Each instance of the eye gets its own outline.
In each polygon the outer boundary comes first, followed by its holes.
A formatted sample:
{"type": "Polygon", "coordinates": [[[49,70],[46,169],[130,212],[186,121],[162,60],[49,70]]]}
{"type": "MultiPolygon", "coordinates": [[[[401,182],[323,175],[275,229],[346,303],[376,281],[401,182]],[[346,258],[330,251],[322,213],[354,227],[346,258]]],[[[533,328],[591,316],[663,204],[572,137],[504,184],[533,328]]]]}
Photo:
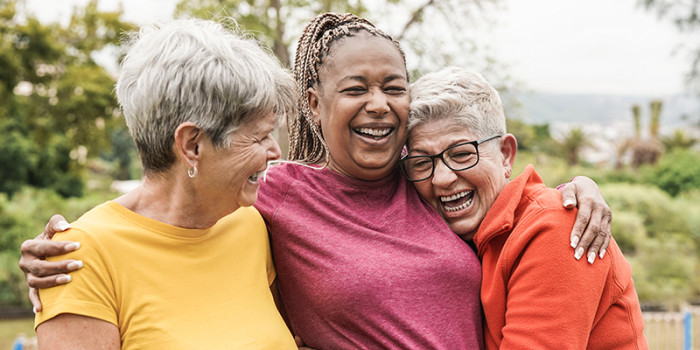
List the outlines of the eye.
{"type": "Polygon", "coordinates": [[[272,132],[268,133],[262,137],[257,139],[258,144],[259,143],[262,143],[271,139],[272,137],[272,132]]]}
{"type": "Polygon", "coordinates": [[[432,159],[428,157],[417,157],[419,158],[414,158],[410,159],[408,165],[412,168],[418,171],[421,171],[429,169],[432,167],[432,159]]]}
{"type": "Polygon", "coordinates": [[[389,87],[385,87],[384,89],[386,93],[394,95],[398,95],[402,94],[406,92],[406,88],[403,86],[387,86],[389,87]]]}
{"type": "Polygon", "coordinates": [[[462,164],[467,163],[473,161],[476,155],[475,150],[470,147],[458,147],[449,153],[449,158],[454,162],[462,164]]]}
{"type": "Polygon", "coordinates": [[[359,95],[364,93],[368,90],[364,87],[360,86],[354,86],[352,87],[346,88],[342,90],[342,92],[347,94],[354,95],[359,95]]]}

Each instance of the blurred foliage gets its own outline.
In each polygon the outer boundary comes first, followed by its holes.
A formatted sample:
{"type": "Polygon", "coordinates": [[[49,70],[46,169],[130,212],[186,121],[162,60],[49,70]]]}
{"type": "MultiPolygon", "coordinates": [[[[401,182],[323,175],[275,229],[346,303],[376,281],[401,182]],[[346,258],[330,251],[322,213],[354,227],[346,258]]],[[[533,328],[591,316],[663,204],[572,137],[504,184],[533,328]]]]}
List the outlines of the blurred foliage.
{"type": "Polygon", "coordinates": [[[565,158],[570,166],[579,164],[580,160],[580,154],[583,149],[587,147],[591,148],[595,146],[586,134],[581,127],[574,127],[567,133],[559,144],[560,149],[562,154],[565,158]]]}
{"type": "Polygon", "coordinates": [[[659,163],[657,167],[653,169],[648,177],[648,181],[662,189],[671,195],[675,196],[685,191],[696,189],[700,189],[700,154],[689,150],[679,149],[666,154],[659,163]]]}
{"type": "Polygon", "coordinates": [[[27,296],[27,289],[24,275],[17,265],[20,256],[19,247],[24,240],[33,238],[42,231],[49,218],[56,213],[61,213],[70,221],[77,219],[80,215],[96,205],[114,197],[116,193],[106,192],[94,192],[84,197],[65,199],[52,190],[25,187],[15,193],[11,200],[5,194],[0,194],[0,258],[0,305],[6,306],[30,306],[27,296]]]}
{"type": "Polygon", "coordinates": [[[136,27],[120,20],[121,12],[101,12],[97,10],[97,0],[90,1],[83,9],[76,9],[66,27],[55,23],[43,24],[30,14],[19,11],[18,0],[0,0],[0,133],[5,136],[0,141],[0,191],[11,195],[26,185],[53,189],[63,196],[79,196],[83,194],[86,162],[111,146],[110,134],[117,129],[124,128],[113,93],[114,79],[105,69],[93,60],[93,55],[100,50],[118,45],[122,32],[136,27]]]}

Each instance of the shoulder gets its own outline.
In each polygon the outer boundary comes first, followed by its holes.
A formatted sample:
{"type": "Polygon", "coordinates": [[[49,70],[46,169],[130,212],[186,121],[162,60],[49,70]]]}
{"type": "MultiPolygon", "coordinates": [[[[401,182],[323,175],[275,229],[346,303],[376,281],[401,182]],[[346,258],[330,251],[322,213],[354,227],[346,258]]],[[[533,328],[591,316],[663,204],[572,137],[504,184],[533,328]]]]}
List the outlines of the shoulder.
{"type": "Polygon", "coordinates": [[[71,229],[64,232],[60,232],[55,235],[53,240],[74,240],[78,241],[87,240],[100,240],[101,235],[110,236],[106,234],[114,225],[123,225],[123,220],[112,210],[113,202],[109,201],[96,206],[85,213],[75,221],[71,223],[71,229]]]}
{"type": "Polygon", "coordinates": [[[215,224],[214,228],[219,228],[223,227],[227,228],[235,228],[239,227],[247,229],[261,228],[265,230],[265,223],[259,211],[254,207],[240,207],[239,209],[221,219],[215,224]]]}
{"type": "Polygon", "coordinates": [[[312,187],[317,181],[322,172],[317,169],[313,169],[306,165],[295,163],[284,163],[269,167],[264,178],[261,182],[258,192],[258,199],[255,205],[266,218],[277,207],[286,200],[291,190],[299,186],[312,187]]]}
{"type": "Polygon", "coordinates": [[[568,243],[570,235],[576,216],[577,211],[564,208],[561,203],[561,197],[557,190],[544,187],[544,185],[536,184],[536,186],[525,186],[518,206],[515,211],[512,231],[508,239],[508,248],[518,251],[524,250],[544,252],[548,255],[560,255],[573,256],[573,253],[561,246],[568,243]]]}
{"type": "Polygon", "coordinates": [[[564,208],[561,202],[561,198],[556,190],[547,188],[542,188],[532,192],[526,193],[520,206],[521,214],[514,227],[514,231],[521,232],[528,232],[531,234],[547,234],[551,236],[552,232],[556,232],[564,234],[568,237],[574,223],[577,211],[564,208]]]}

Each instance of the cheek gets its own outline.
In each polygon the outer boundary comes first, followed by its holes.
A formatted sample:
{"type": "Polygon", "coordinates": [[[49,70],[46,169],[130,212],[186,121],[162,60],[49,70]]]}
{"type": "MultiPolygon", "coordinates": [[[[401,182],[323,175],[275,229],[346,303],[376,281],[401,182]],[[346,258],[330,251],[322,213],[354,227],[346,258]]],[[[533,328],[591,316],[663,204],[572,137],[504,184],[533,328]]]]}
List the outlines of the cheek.
{"type": "Polygon", "coordinates": [[[403,96],[401,97],[397,97],[395,100],[392,104],[392,106],[396,113],[403,119],[407,119],[410,107],[410,98],[407,96],[403,96]]]}
{"type": "Polygon", "coordinates": [[[414,185],[417,191],[421,197],[430,203],[431,203],[431,206],[434,206],[433,201],[433,195],[432,186],[428,180],[425,180],[420,182],[414,183],[414,185]]]}

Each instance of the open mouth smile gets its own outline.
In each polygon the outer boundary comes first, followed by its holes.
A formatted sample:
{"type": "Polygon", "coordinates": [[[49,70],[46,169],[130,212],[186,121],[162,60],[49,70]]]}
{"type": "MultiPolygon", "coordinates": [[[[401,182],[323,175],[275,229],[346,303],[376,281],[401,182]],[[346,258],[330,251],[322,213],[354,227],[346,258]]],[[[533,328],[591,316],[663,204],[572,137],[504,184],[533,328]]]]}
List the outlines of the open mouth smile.
{"type": "Polygon", "coordinates": [[[265,176],[266,169],[258,172],[257,172],[251,176],[250,176],[248,180],[252,182],[258,182],[259,179],[265,176]]]}
{"type": "Polygon", "coordinates": [[[371,138],[376,140],[380,140],[390,134],[395,128],[388,127],[386,128],[357,128],[352,130],[356,133],[361,136],[371,138]]]}
{"type": "Polygon", "coordinates": [[[453,212],[458,211],[464,209],[468,207],[473,203],[474,195],[474,190],[467,190],[448,196],[440,196],[439,199],[443,207],[446,212],[453,212]]]}

